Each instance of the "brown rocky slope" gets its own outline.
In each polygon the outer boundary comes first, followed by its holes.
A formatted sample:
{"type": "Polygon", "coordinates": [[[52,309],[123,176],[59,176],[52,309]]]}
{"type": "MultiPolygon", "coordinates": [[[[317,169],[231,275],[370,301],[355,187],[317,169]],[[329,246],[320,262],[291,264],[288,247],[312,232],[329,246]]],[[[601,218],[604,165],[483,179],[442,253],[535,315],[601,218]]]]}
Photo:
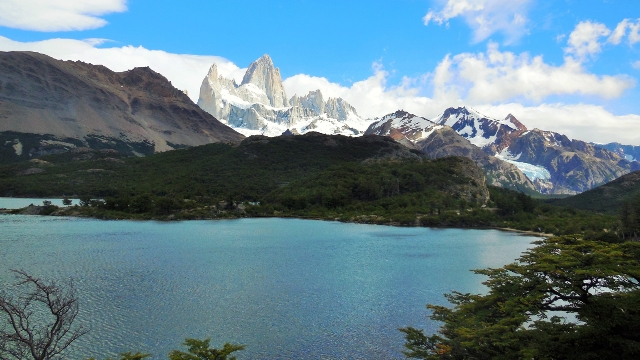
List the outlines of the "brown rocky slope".
{"type": "Polygon", "coordinates": [[[163,76],[148,68],[138,68],[118,73],[101,66],[78,62],[57,60],[42,54],[30,52],[0,52],[0,161],[19,160],[48,153],[66,151],[76,147],[113,148],[134,154],[147,154],[179,148],[217,142],[236,142],[245,138],[202,110],[163,76]]]}

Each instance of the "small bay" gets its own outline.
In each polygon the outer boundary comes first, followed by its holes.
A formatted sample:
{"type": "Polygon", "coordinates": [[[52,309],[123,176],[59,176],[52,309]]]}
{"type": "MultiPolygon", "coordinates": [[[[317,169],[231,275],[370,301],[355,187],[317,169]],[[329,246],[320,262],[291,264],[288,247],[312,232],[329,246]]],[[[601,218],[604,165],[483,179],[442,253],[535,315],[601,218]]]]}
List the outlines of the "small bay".
{"type": "Polygon", "coordinates": [[[428,319],[427,303],[446,304],[443,294],[455,290],[463,292],[484,292],[483,277],[470,273],[470,269],[501,266],[514,260],[538,238],[495,230],[407,228],[292,219],[248,219],[213,221],[160,222],[146,221],[108,221],[72,218],[2,215],[0,221],[0,280],[4,289],[13,279],[9,269],[23,269],[35,276],[60,280],[73,278],[80,301],[80,313],[76,321],[90,327],[90,332],[75,343],[69,359],[102,358],[126,351],[153,352],[153,359],[165,359],[170,350],[179,348],[186,337],[211,338],[214,347],[226,342],[247,344],[247,349],[237,354],[239,359],[401,359],[403,339],[398,327],[412,326],[435,332],[439,325],[428,319]]]}

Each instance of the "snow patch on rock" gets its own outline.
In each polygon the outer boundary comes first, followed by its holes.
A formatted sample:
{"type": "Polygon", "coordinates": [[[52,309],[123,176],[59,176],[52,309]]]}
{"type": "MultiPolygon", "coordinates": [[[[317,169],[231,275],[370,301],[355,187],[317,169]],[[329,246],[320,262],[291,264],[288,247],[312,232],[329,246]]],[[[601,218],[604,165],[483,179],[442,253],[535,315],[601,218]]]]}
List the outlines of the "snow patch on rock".
{"type": "Polygon", "coordinates": [[[21,156],[23,152],[23,146],[21,142],[19,140],[18,142],[13,144],[13,146],[12,146],[17,156],[21,156]]]}

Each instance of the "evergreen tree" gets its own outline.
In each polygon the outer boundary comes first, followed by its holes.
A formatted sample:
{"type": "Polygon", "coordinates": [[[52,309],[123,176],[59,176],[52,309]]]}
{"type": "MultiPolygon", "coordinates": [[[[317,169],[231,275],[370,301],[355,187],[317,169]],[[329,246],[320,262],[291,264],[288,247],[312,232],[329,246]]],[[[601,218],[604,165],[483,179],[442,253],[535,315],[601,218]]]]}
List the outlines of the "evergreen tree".
{"type": "Polygon", "coordinates": [[[537,247],[525,253],[517,262],[498,269],[488,269],[474,271],[490,278],[484,283],[490,289],[486,295],[463,294],[456,292],[447,295],[448,300],[454,305],[453,309],[441,306],[427,305],[433,312],[430,319],[443,322],[438,334],[427,336],[420,330],[412,328],[401,329],[406,335],[406,357],[425,359],[636,359],[640,357],[640,242],[610,243],[586,240],[572,236],[563,236],[540,241],[537,247]]]}

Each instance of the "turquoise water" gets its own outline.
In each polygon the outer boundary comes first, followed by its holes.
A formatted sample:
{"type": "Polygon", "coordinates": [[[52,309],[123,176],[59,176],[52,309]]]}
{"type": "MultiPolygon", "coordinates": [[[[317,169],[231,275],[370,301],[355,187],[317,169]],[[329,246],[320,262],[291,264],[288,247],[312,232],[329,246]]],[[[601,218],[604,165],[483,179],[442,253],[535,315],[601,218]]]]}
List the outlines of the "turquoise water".
{"type": "Polygon", "coordinates": [[[397,327],[412,326],[434,331],[438,325],[427,319],[426,303],[446,304],[442,294],[449,291],[482,292],[482,277],[471,273],[468,269],[500,266],[513,260],[537,238],[493,230],[405,228],[290,219],[248,219],[219,221],[157,222],[107,221],[67,218],[2,215],[0,219],[0,282],[12,281],[9,269],[21,268],[36,276],[59,279],[73,278],[77,287],[81,311],[76,321],[90,327],[91,332],[76,342],[68,358],[107,357],[123,351],[141,351],[153,353],[155,359],[166,359],[168,351],[179,348],[185,337],[212,338],[212,344],[221,345],[224,341],[247,344],[246,350],[239,353],[239,359],[386,359],[401,358],[403,339],[397,327]]]}
{"type": "MultiPolygon", "coordinates": [[[[29,206],[31,204],[38,206],[42,206],[45,200],[51,201],[53,205],[60,206],[60,207],[64,206],[62,202],[63,199],[45,198],[14,198],[0,197],[0,209],[17,209],[29,206]]],[[[72,205],[79,205],[79,199],[72,199],[72,205]]]]}

